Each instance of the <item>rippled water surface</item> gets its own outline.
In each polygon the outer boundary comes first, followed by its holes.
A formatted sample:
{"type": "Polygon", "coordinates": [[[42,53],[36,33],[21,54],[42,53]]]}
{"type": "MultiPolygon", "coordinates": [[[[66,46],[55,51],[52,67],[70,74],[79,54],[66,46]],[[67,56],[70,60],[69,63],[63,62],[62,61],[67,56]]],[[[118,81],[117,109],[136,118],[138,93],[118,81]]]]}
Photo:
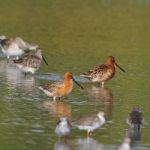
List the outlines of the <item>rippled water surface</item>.
{"type": "Polygon", "coordinates": [[[33,75],[24,75],[9,61],[3,56],[0,57],[0,134],[0,148],[6,150],[39,150],[43,149],[48,150],[54,149],[59,150],[115,150],[125,137],[130,135],[134,140],[133,150],[150,150],[150,107],[150,95],[149,91],[150,81],[149,79],[150,71],[149,59],[150,55],[150,2],[147,0],[88,0],[84,1],[76,0],[32,0],[28,1],[18,0],[11,1],[7,0],[3,1],[1,1],[0,18],[1,22],[0,27],[0,33],[9,36],[20,36],[27,41],[39,44],[49,64],[48,67],[43,63],[40,69],[33,75]],[[58,138],[54,132],[56,124],[59,118],[64,115],[69,117],[70,119],[75,120],[81,116],[95,114],[99,111],[104,111],[108,120],[106,124],[101,128],[94,131],[91,138],[86,138],[86,132],[73,128],[70,137],[66,140],[58,138]],[[113,55],[120,66],[126,70],[126,74],[117,69],[115,77],[110,81],[106,83],[105,88],[101,88],[79,76],[79,74],[90,69],[96,65],[104,63],[108,55],[113,55]],[[63,79],[63,73],[70,70],[74,74],[75,78],[86,89],[82,90],[75,85],[70,95],[60,100],[54,101],[39,90],[38,86],[45,83],[63,79]],[[132,133],[126,123],[126,119],[133,106],[139,105],[145,117],[145,123],[140,132],[136,135],[132,133]]]}

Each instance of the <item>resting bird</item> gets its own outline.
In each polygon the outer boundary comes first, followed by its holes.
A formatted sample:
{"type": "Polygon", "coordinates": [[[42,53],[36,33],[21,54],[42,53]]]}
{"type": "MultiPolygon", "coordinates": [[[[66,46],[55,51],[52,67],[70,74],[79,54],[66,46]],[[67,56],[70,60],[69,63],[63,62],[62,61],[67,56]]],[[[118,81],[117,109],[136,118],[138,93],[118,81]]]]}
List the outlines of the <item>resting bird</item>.
{"type": "Polygon", "coordinates": [[[38,45],[34,44],[30,44],[22,39],[23,38],[18,37],[12,38],[6,38],[5,36],[1,36],[0,39],[0,46],[3,53],[8,59],[11,57],[16,57],[17,59],[21,56],[27,51],[34,50],[38,48],[38,45]]]}
{"type": "Polygon", "coordinates": [[[26,73],[30,73],[33,74],[40,68],[42,60],[43,60],[42,54],[40,49],[38,49],[33,53],[35,54],[33,54],[26,55],[22,57],[17,60],[13,60],[13,61],[18,68],[23,72],[26,74],[26,73]]]}

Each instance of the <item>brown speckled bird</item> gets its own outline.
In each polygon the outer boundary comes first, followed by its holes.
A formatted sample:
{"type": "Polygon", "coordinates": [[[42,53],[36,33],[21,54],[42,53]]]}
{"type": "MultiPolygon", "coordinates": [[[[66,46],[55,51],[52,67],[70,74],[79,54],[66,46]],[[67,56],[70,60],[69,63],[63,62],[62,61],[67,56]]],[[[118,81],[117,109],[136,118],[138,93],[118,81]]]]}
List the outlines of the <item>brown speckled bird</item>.
{"type": "Polygon", "coordinates": [[[114,57],[113,56],[109,56],[107,59],[107,60],[106,64],[103,64],[94,68],[93,70],[90,70],[86,72],[81,74],[80,76],[82,76],[88,79],[93,82],[99,82],[103,85],[101,86],[104,87],[104,83],[114,77],[116,69],[117,66],[121,71],[125,72],[125,70],[120,67],[116,62],[114,57]]]}

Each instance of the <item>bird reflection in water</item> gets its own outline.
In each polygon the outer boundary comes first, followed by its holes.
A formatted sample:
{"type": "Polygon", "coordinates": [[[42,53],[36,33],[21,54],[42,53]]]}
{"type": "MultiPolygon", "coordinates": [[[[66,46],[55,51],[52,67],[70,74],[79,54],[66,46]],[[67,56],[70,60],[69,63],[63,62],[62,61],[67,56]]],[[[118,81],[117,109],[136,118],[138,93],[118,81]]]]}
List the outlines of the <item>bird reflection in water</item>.
{"type": "Polygon", "coordinates": [[[117,150],[131,150],[131,139],[129,137],[125,137],[122,142],[118,147],[117,150]]]}
{"type": "Polygon", "coordinates": [[[65,140],[60,140],[56,142],[54,146],[54,150],[71,150],[71,146],[68,140],[66,141],[67,140],[63,141],[65,140]]]}
{"type": "Polygon", "coordinates": [[[112,110],[113,98],[113,94],[111,90],[107,88],[103,87],[99,87],[91,86],[93,87],[87,90],[87,91],[90,97],[93,97],[96,101],[100,101],[104,107],[105,116],[106,116],[108,120],[110,120],[112,115],[112,110]]]}
{"type": "Polygon", "coordinates": [[[77,144],[78,150],[104,150],[104,146],[103,145],[99,143],[95,140],[92,138],[86,138],[82,139],[77,139],[76,146],[77,144]]]}
{"type": "Polygon", "coordinates": [[[2,72],[5,76],[5,79],[9,89],[16,88],[18,89],[16,90],[21,90],[21,89],[29,91],[33,91],[32,92],[36,90],[36,84],[38,84],[34,77],[35,76],[26,76],[26,77],[22,74],[20,70],[15,67],[11,61],[11,59],[8,63],[6,60],[1,60],[0,62],[0,66],[1,74],[2,72]]]}
{"type": "Polygon", "coordinates": [[[44,101],[42,105],[43,109],[46,111],[50,112],[50,114],[54,117],[60,118],[63,117],[71,118],[71,111],[72,113],[71,106],[69,104],[63,101],[44,101]]]}
{"type": "Polygon", "coordinates": [[[133,145],[141,141],[141,130],[135,130],[131,128],[129,128],[128,133],[128,137],[130,138],[133,145]]]}

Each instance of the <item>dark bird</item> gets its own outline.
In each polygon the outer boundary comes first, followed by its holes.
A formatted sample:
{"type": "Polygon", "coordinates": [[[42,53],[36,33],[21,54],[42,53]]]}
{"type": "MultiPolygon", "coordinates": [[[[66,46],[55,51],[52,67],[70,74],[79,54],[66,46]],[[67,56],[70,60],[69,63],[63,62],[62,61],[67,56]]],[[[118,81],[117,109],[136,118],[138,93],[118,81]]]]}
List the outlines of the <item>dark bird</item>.
{"type": "Polygon", "coordinates": [[[137,106],[133,108],[129,115],[127,119],[127,124],[129,124],[131,128],[138,129],[139,130],[141,126],[144,122],[144,118],[142,112],[141,113],[139,106],[138,108],[137,106]]]}

